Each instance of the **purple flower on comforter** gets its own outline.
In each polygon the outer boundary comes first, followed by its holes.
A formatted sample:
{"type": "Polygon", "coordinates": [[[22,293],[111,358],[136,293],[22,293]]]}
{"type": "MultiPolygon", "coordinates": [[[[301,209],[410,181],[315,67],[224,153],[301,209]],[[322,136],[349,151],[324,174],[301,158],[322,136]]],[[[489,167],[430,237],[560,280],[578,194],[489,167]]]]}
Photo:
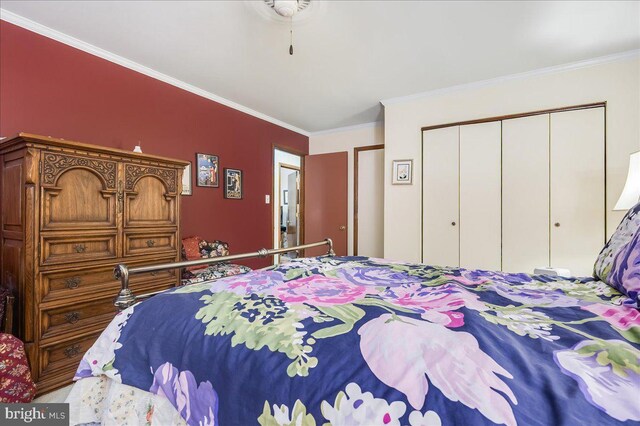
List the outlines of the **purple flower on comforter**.
{"type": "Polygon", "coordinates": [[[405,284],[418,283],[422,281],[420,277],[411,276],[404,272],[396,271],[390,268],[376,267],[349,267],[351,268],[338,269],[336,272],[337,277],[346,281],[359,285],[382,287],[393,287],[400,286],[405,284]]]}
{"type": "Polygon", "coordinates": [[[216,291],[231,291],[237,294],[248,294],[252,293],[271,294],[271,289],[284,281],[284,275],[277,271],[253,271],[247,273],[231,277],[218,281],[212,286],[212,290],[216,291]]]}
{"type": "Polygon", "coordinates": [[[152,393],[165,396],[176,409],[189,425],[213,426],[218,424],[217,420],[218,398],[217,394],[209,381],[202,382],[198,385],[194,376],[191,372],[187,370],[180,372],[167,361],[155,371],[153,384],[149,390],[152,393]]]}
{"type": "Polygon", "coordinates": [[[607,277],[608,282],[615,288],[621,292],[626,294],[637,303],[640,303],[640,232],[639,230],[625,248],[620,250],[613,260],[611,271],[607,277]]]}
{"type": "Polygon", "coordinates": [[[622,421],[631,420],[640,421],[640,406],[637,399],[640,382],[638,367],[640,360],[640,351],[625,341],[617,340],[584,340],[575,345],[572,349],[554,351],[554,360],[563,373],[573,378],[578,384],[580,390],[589,402],[615,419],[622,421]]]}
{"type": "Polygon", "coordinates": [[[563,291],[559,290],[554,291],[542,289],[533,289],[514,286],[510,286],[498,283],[487,286],[500,295],[512,301],[524,304],[530,304],[539,306],[558,307],[564,307],[577,306],[581,304],[579,300],[573,297],[567,296],[563,291]]]}
{"type": "Polygon", "coordinates": [[[505,273],[493,271],[477,270],[461,270],[461,276],[472,282],[476,283],[481,282],[481,283],[488,282],[503,282],[509,284],[520,284],[532,282],[532,279],[530,275],[523,273],[505,273]]]}

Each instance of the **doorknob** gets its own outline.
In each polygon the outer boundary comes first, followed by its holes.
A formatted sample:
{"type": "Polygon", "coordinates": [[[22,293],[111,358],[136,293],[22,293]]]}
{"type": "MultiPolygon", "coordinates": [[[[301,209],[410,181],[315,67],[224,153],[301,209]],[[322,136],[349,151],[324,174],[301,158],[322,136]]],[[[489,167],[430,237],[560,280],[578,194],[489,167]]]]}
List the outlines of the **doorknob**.
{"type": "Polygon", "coordinates": [[[339,227],[339,230],[342,231],[346,230],[346,226],[343,225],[339,227]]]}

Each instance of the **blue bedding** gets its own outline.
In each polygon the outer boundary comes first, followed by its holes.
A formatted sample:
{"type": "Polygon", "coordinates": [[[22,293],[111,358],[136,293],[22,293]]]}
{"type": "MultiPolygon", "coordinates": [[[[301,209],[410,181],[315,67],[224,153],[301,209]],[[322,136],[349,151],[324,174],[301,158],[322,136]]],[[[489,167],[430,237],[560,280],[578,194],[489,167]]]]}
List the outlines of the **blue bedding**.
{"type": "Polygon", "coordinates": [[[360,257],[306,258],[268,269],[176,289],[153,297],[118,314],[93,347],[84,356],[75,378],[105,375],[124,384],[167,397],[188,424],[241,425],[477,425],[592,425],[640,423],[640,314],[617,290],[592,279],[568,279],[427,266],[360,257]]]}

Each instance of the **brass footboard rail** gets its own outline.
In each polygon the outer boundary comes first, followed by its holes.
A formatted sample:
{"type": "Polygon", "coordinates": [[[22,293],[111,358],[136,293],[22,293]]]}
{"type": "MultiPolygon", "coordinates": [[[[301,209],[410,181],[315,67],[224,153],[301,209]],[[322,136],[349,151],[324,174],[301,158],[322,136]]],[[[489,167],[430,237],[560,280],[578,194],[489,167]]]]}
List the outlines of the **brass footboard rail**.
{"type": "Polygon", "coordinates": [[[328,238],[323,241],[319,242],[301,245],[289,248],[273,249],[261,249],[255,252],[203,259],[145,266],[133,268],[129,268],[124,264],[118,264],[114,269],[114,278],[121,281],[121,289],[113,304],[119,309],[123,310],[136,303],[136,301],[141,300],[162,292],[165,290],[135,296],[129,288],[129,276],[138,274],[161,271],[194,266],[205,265],[229,261],[258,257],[263,258],[269,256],[328,245],[329,248],[326,256],[334,256],[333,243],[331,239],[328,238]]]}

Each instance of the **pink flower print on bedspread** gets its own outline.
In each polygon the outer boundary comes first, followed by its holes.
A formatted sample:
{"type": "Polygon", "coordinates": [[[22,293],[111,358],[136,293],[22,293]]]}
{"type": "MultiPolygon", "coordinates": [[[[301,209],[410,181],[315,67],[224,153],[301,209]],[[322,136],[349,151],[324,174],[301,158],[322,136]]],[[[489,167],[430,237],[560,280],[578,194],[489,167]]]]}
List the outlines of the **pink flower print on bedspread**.
{"type": "Polygon", "coordinates": [[[381,294],[382,298],[393,304],[419,312],[422,318],[431,322],[443,325],[450,328],[455,328],[464,325],[464,314],[456,311],[463,307],[478,311],[484,311],[488,308],[480,301],[477,295],[470,292],[453,284],[447,284],[437,287],[426,287],[419,284],[412,284],[399,287],[390,288],[381,294]]]}
{"type": "Polygon", "coordinates": [[[625,305],[617,306],[608,304],[596,303],[581,307],[582,309],[593,313],[599,316],[602,320],[606,321],[618,329],[626,331],[633,327],[640,327],[640,311],[633,307],[625,305]]]}
{"type": "Polygon", "coordinates": [[[305,303],[316,306],[327,306],[350,303],[363,298],[371,291],[368,288],[338,279],[315,275],[282,283],[274,289],[275,295],[283,301],[291,303],[305,303]]]}

